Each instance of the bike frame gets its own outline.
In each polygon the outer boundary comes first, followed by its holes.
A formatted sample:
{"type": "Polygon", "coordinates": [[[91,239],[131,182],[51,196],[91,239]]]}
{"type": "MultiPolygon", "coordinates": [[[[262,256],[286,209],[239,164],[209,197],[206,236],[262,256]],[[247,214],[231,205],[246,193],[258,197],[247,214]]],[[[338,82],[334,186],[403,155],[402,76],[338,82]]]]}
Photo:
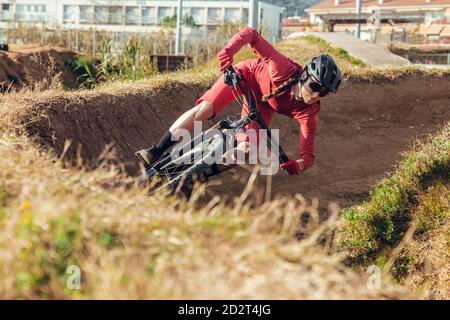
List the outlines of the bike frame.
{"type": "MultiPolygon", "coordinates": [[[[230,86],[231,90],[237,90],[237,88],[240,90],[249,108],[250,113],[246,117],[242,119],[243,121],[242,128],[246,125],[251,121],[256,121],[262,128],[267,130],[267,139],[268,147],[271,148],[272,140],[271,130],[270,129],[263,120],[259,111],[257,108],[256,103],[248,93],[242,85],[241,81],[246,81],[245,77],[242,74],[239,76],[233,66],[229,66],[224,73],[224,82],[230,86]]],[[[279,159],[282,164],[290,160],[283,150],[280,144],[278,142],[279,152],[279,159]]]]}
{"type": "MultiPolygon", "coordinates": [[[[224,71],[224,80],[226,84],[230,86],[231,90],[236,90],[239,95],[239,90],[240,90],[249,108],[249,114],[239,120],[233,122],[223,119],[211,128],[218,129],[225,135],[227,129],[235,129],[242,128],[252,121],[256,121],[262,129],[266,129],[267,135],[267,144],[270,149],[272,149],[272,135],[270,130],[262,118],[254,100],[250,97],[249,93],[242,84],[242,81],[246,81],[245,77],[242,74],[238,75],[234,68],[231,66],[224,71]]],[[[167,153],[162,156],[162,159],[146,170],[146,179],[155,175],[172,160],[169,156],[171,154],[167,153]]],[[[203,141],[204,136],[210,129],[202,132],[202,133],[181,145],[180,148],[181,150],[185,144],[197,145],[195,143],[203,141]]],[[[278,143],[278,155],[280,163],[284,163],[290,160],[289,159],[278,143]]],[[[190,169],[190,165],[183,165],[179,165],[180,170],[172,172],[177,175],[184,171],[190,169]]],[[[211,176],[221,172],[215,167],[214,173],[211,176]]],[[[170,178],[168,171],[166,174],[167,178],[170,178]]],[[[236,165],[229,165],[229,169],[236,165]]],[[[235,96],[236,100],[239,102],[237,96],[235,96]]],[[[237,92],[233,91],[233,95],[237,92]]]]}

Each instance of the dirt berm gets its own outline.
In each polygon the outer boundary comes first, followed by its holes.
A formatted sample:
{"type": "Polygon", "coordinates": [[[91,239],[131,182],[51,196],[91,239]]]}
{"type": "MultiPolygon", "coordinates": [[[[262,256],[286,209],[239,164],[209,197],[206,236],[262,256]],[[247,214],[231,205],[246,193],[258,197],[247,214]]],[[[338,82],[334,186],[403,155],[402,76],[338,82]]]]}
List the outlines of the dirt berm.
{"type": "Polygon", "coordinates": [[[11,45],[9,51],[0,51],[0,90],[3,92],[12,89],[20,89],[24,87],[35,87],[39,85],[45,89],[49,87],[54,80],[58,77],[64,87],[73,89],[79,87],[76,76],[69,67],[65,65],[66,61],[76,59],[77,54],[69,50],[61,48],[53,48],[44,46],[32,45],[11,45]]]}
{"type": "MultiPolygon", "coordinates": [[[[307,197],[319,197],[321,208],[327,207],[329,201],[336,201],[343,206],[357,203],[364,199],[374,183],[389,171],[400,157],[400,152],[407,149],[415,138],[434,131],[446,120],[450,120],[450,76],[431,76],[424,78],[416,75],[371,81],[351,78],[346,81],[339,93],[323,99],[319,119],[316,148],[317,154],[315,166],[299,176],[289,176],[283,171],[273,178],[272,195],[282,195],[300,193],[307,197]]],[[[104,147],[113,143],[116,158],[131,175],[139,171],[133,153],[137,150],[155,143],[160,136],[183,111],[193,106],[195,101],[209,86],[190,79],[182,81],[164,81],[156,85],[149,83],[110,85],[95,91],[44,93],[25,102],[23,121],[35,120],[28,124],[28,133],[37,135],[40,142],[52,148],[61,156],[66,139],[73,141],[64,158],[75,159],[78,145],[81,145],[81,155],[88,165],[96,165],[98,157],[105,158],[104,147]]],[[[278,114],[270,127],[280,128],[281,143],[290,157],[297,158],[299,151],[298,128],[296,122],[278,114]]],[[[227,196],[239,194],[245,184],[225,176],[225,183],[210,188],[214,193],[227,196]]],[[[239,112],[237,106],[229,105],[227,114],[239,112]]],[[[240,180],[246,180],[243,172],[240,180]]]]}

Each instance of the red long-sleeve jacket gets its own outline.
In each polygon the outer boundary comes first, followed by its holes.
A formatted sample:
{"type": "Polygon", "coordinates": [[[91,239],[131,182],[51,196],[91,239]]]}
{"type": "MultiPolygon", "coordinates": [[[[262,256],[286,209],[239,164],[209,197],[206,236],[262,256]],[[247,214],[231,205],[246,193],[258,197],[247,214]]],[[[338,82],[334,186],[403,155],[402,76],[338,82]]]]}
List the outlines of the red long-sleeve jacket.
{"type": "Polygon", "coordinates": [[[296,120],[300,127],[300,158],[304,164],[303,171],[312,166],[315,158],[315,136],[318,123],[318,113],[320,109],[320,100],[311,105],[305,103],[297,100],[291,95],[291,90],[288,90],[273,97],[266,102],[261,102],[262,95],[269,93],[274,89],[279,86],[293,75],[302,71],[302,67],[279,52],[254,29],[247,27],[234,35],[225,48],[233,55],[239,51],[244,45],[249,44],[255,53],[258,55],[259,59],[252,59],[242,62],[242,65],[249,69],[252,75],[250,80],[252,88],[255,92],[258,104],[264,107],[260,108],[263,118],[267,107],[296,120]]]}

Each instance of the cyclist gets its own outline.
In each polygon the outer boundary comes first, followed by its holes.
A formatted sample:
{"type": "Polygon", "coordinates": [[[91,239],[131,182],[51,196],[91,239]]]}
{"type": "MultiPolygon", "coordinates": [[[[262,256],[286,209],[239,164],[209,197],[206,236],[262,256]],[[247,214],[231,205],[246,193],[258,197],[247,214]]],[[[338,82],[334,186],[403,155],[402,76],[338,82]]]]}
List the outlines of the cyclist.
{"type": "MultiPolygon", "coordinates": [[[[324,54],[315,57],[303,68],[279,52],[253,28],[247,27],[234,35],[225,47],[217,56],[220,63],[220,70],[223,71],[233,63],[233,57],[244,45],[249,44],[259,59],[248,59],[233,66],[238,73],[242,72],[246,80],[246,84],[254,93],[258,108],[265,123],[269,125],[274,113],[277,112],[296,120],[300,127],[300,157],[296,160],[290,160],[279,167],[287,171],[289,175],[295,175],[311,167],[315,157],[315,135],[318,123],[318,113],[320,109],[320,98],[325,96],[330,92],[336,93],[342,80],[341,72],[331,56],[324,54]]],[[[222,75],[210,89],[203,94],[196,102],[195,107],[187,111],[177,119],[156,145],[139,151],[135,153],[138,159],[148,166],[157,161],[164,152],[179,141],[176,138],[178,130],[183,129],[193,131],[194,121],[201,121],[213,118],[219,114],[223,108],[234,100],[234,95],[230,87],[224,83],[222,75]]],[[[249,148],[249,138],[244,134],[237,135],[238,144],[237,149],[247,152],[249,148]]],[[[249,112],[246,105],[241,112],[245,115],[249,112]]]]}

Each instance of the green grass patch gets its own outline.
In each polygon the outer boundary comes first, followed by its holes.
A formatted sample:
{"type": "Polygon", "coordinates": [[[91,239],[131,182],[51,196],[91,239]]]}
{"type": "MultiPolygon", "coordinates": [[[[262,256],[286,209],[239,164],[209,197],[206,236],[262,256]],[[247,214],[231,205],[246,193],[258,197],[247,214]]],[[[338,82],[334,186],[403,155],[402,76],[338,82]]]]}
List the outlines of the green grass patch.
{"type": "MultiPolygon", "coordinates": [[[[348,257],[356,264],[374,263],[379,255],[394,248],[403,237],[414,219],[417,223],[416,236],[437,229],[449,215],[449,207],[448,200],[450,196],[448,187],[450,178],[450,123],[447,123],[441,132],[435,136],[427,143],[417,143],[414,149],[404,155],[404,159],[398,164],[394,173],[382,180],[374,190],[370,192],[370,199],[357,206],[346,208],[341,211],[341,220],[338,229],[338,247],[347,253],[348,257]]],[[[400,265],[413,260],[404,258],[396,268],[396,274],[405,274],[406,267],[400,265]]]]}
{"type": "Polygon", "coordinates": [[[323,50],[333,56],[337,56],[341,59],[345,60],[356,66],[362,67],[366,67],[367,65],[361,60],[350,55],[345,49],[333,47],[329,43],[322,39],[314,36],[312,35],[306,35],[301,38],[312,44],[320,46],[323,50]]]}
{"type": "Polygon", "coordinates": [[[116,236],[113,232],[105,231],[104,231],[99,234],[99,241],[104,247],[109,248],[117,244],[117,241],[116,236]]]}
{"type": "Polygon", "coordinates": [[[0,188],[0,208],[5,207],[7,203],[8,193],[5,188],[1,187],[0,188]]]}

